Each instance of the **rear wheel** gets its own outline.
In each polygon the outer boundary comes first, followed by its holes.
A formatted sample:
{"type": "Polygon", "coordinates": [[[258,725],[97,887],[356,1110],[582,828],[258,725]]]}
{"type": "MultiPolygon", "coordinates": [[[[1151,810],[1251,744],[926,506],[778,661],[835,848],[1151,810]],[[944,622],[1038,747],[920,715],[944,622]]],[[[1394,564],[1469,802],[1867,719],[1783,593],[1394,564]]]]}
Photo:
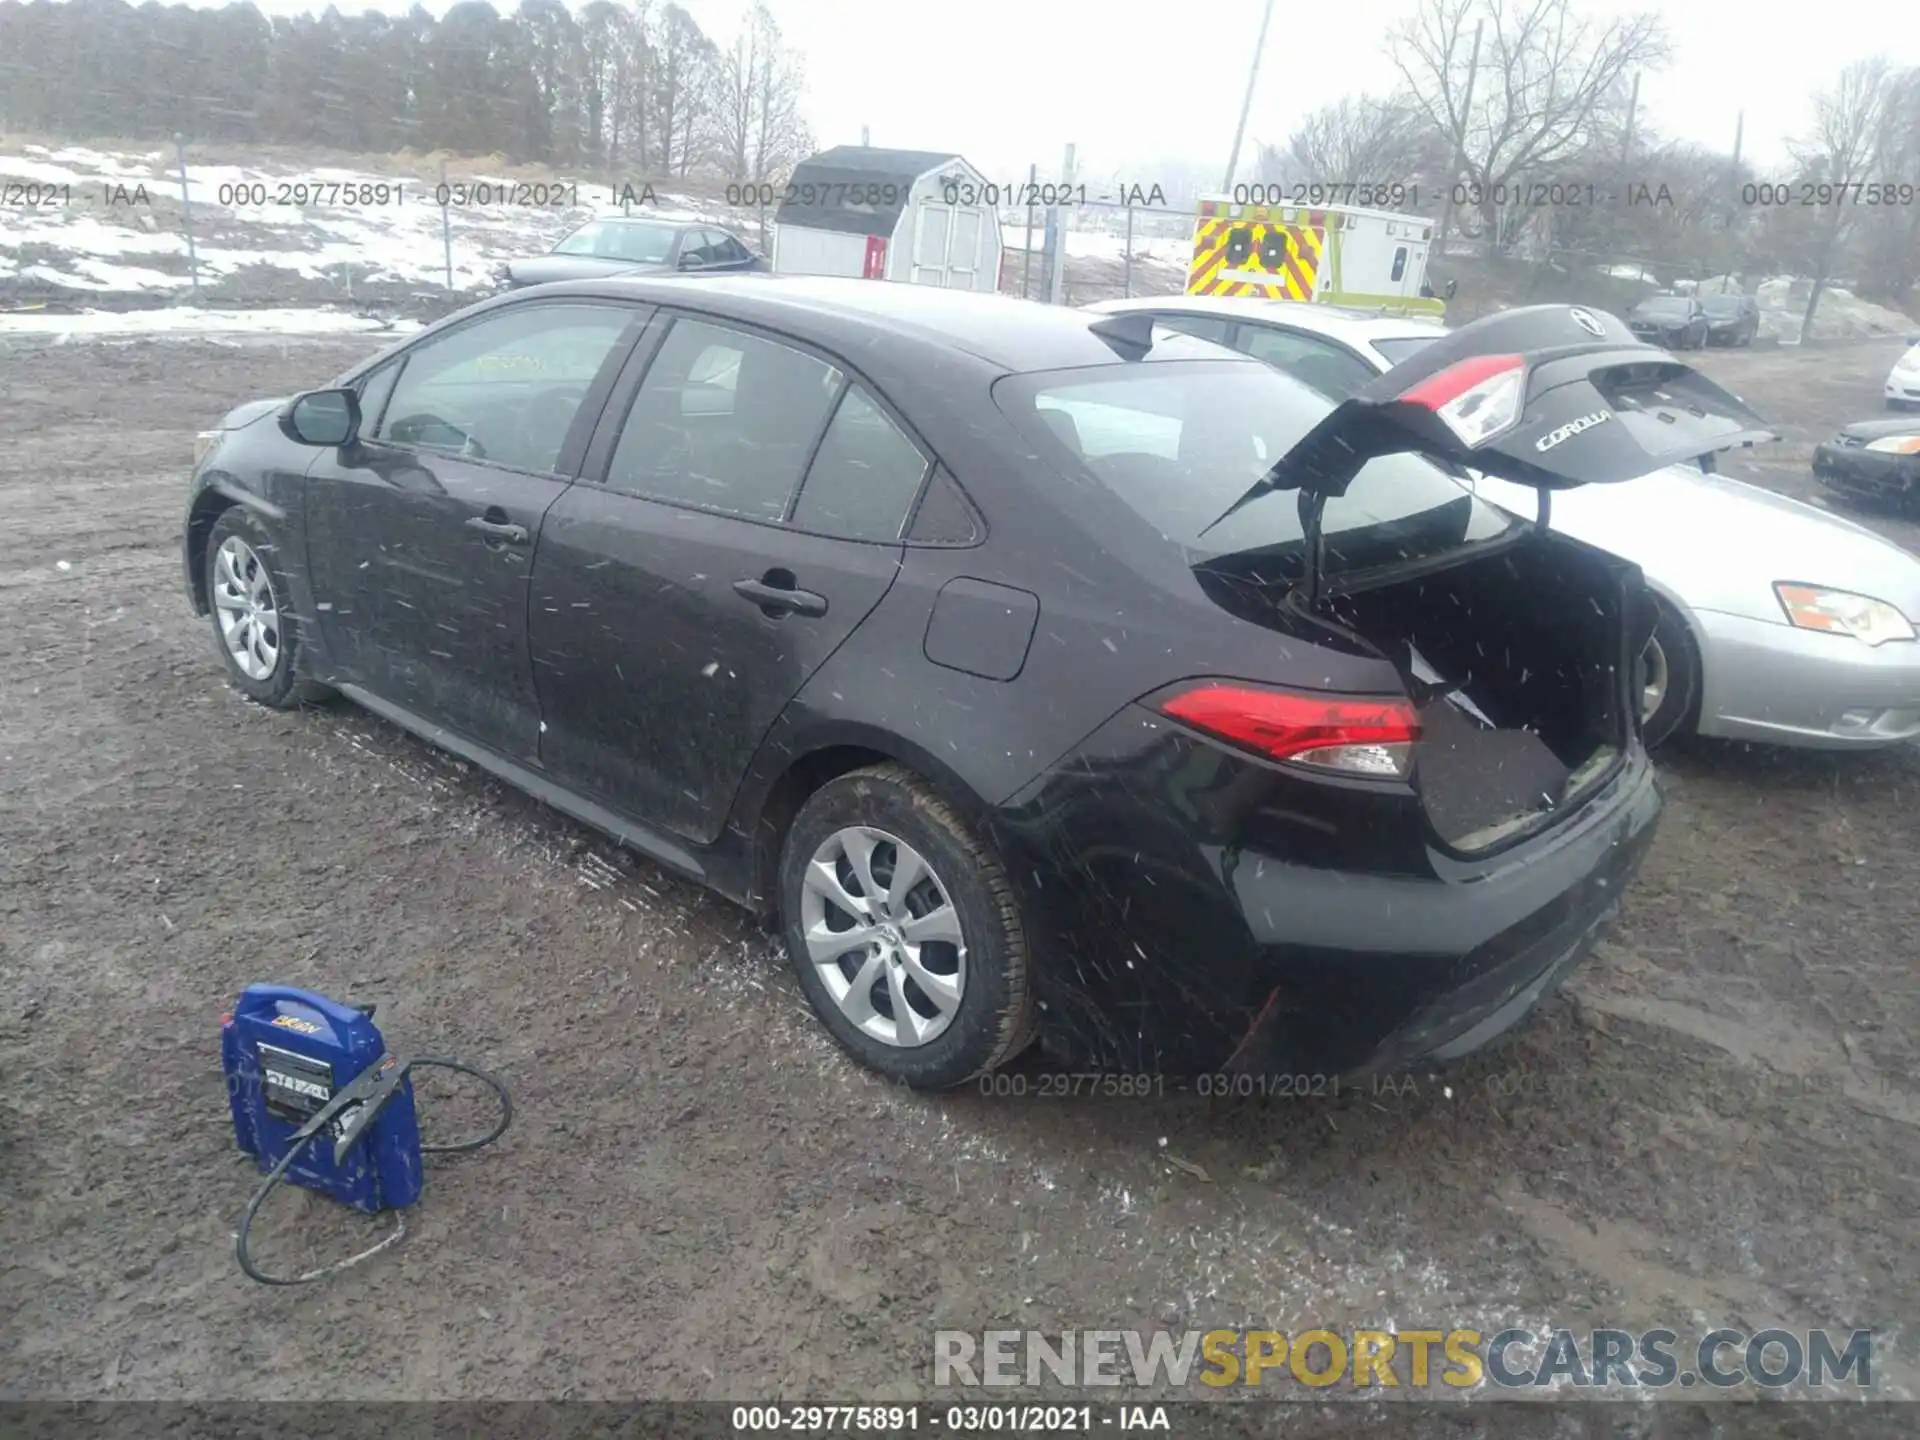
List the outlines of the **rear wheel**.
{"type": "Polygon", "coordinates": [[[934,1090],[956,1086],[1015,1057],[1033,1037],[1034,1005],[1026,940],[1011,885],[993,848],[920,778],[899,765],[882,765],[840,777],[813,793],[796,817],[783,844],[779,888],[783,940],[803,990],[815,1011],[840,1044],[870,1069],[916,1088],[934,1090]]]}
{"type": "Polygon", "coordinates": [[[263,523],[245,508],[235,506],[218,515],[209,534],[206,555],[206,586],[214,635],[231,683],[251,699],[273,708],[292,708],[326,698],[332,691],[301,676],[298,624],[289,611],[290,590],[278,561],[278,543],[263,523]]]}
{"type": "Polygon", "coordinates": [[[1644,743],[1650,750],[1682,730],[1691,729],[1696,720],[1701,671],[1697,648],[1684,620],[1663,601],[1658,603],[1656,625],[1642,656],[1641,714],[1644,743]]]}

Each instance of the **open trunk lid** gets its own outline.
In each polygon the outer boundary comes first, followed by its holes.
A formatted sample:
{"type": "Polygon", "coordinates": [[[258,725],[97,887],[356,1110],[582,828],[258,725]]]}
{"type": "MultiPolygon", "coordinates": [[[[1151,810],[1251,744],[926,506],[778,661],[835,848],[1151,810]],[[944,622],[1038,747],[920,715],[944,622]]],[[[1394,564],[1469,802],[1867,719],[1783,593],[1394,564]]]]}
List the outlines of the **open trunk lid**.
{"type": "Polygon", "coordinates": [[[1636,721],[1639,655],[1653,624],[1652,611],[1635,566],[1562,537],[1537,534],[1539,543],[1390,564],[1361,575],[1330,573],[1319,522],[1322,508],[1373,461],[1407,452],[1532,486],[1542,496],[1536,531],[1545,532],[1551,491],[1634,479],[1672,464],[1777,437],[1743,401],[1663,350],[1637,341],[1619,318],[1574,307],[1540,305],[1487,318],[1436,340],[1332,410],[1207,530],[1271,490],[1296,490],[1304,539],[1300,581],[1277,586],[1232,555],[1212,562],[1215,579],[1265,593],[1296,627],[1325,630],[1392,661],[1418,720],[1409,777],[1438,840],[1462,854],[1486,853],[1560,822],[1603,786],[1629,753],[1636,721]]]}
{"type": "MultiPolygon", "coordinates": [[[[1674,356],[1636,339],[1618,317],[1578,307],[1548,305],[1520,308],[1475,321],[1428,345],[1342,402],[1212,524],[1216,525],[1270,490],[1296,490],[1310,535],[1323,500],[1341,495],[1369,460],[1410,451],[1533,487],[1541,493],[1540,525],[1547,524],[1550,491],[1637,478],[1666,466],[1779,437],[1742,400],[1674,356]]],[[[1307,556],[1309,593],[1318,588],[1318,555],[1311,544],[1307,556]]]]}

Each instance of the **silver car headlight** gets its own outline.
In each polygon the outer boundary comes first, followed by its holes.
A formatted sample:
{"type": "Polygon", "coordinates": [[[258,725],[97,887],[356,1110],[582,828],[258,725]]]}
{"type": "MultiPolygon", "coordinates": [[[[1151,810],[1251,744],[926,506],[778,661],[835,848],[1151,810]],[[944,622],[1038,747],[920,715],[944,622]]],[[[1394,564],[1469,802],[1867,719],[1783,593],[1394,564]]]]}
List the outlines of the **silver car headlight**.
{"type": "Polygon", "coordinates": [[[1873,647],[1891,641],[1913,641],[1917,636],[1912,624],[1898,608],[1884,601],[1857,594],[1791,582],[1776,582],[1773,588],[1791,624],[1799,628],[1850,635],[1873,647]]]}

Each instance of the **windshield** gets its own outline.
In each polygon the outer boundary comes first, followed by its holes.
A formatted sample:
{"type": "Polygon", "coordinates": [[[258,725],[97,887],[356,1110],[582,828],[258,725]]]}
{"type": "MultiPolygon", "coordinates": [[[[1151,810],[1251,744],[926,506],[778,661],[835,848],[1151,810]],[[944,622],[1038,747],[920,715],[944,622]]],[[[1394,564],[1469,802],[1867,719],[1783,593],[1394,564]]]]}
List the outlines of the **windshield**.
{"type": "Polygon", "coordinates": [[[555,247],[553,254],[585,256],[638,263],[665,263],[672,253],[677,231],[667,226],[620,221],[592,222],[568,236],[555,247]]]}
{"type": "Polygon", "coordinates": [[[1701,302],[1707,314],[1716,318],[1731,318],[1741,313],[1743,302],[1742,297],[1724,295],[1705,297],[1701,302]]]}
{"type": "Polygon", "coordinates": [[[1655,318],[1684,318],[1690,313],[1688,300],[1678,297],[1658,297],[1643,301],[1635,309],[1644,316],[1655,318]]]}
{"type": "Polygon", "coordinates": [[[1398,365],[1438,339],[1439,334],[1407,337],[1377,338],[1370,341],[1371,346],[1393,365],[1398,365]]]}
{"type": "MultiPolygon", "coordinates": [[[[1218,525],[1211,524],[1332,409],[1328,400],[1272,368],[1213,362],[1170,362],[1030,374],[1001,380],[993,394],[1003,410],[1064,474],[1091,474],[1160,533],[1198,561],[1255,551],[1298,560],[1303,534],[1295,491],[1274,491],[1255,500],[1218,525]]],[[[1459,483],[1427,460],[1404,455],[1378,459],[1361,470],[1345,495],[1327,500],[1323,519],[1328,571],[1359,570],[1435,554],[1507,533],[1517,522],[1478,501],[1459,483]]]]}

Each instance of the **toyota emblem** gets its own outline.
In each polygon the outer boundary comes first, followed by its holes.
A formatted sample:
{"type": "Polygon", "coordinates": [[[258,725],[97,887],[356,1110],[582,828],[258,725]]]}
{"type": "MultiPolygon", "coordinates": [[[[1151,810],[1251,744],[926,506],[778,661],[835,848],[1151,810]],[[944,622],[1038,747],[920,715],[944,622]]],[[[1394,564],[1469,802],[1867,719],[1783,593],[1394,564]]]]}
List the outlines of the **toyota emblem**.
{"type": "Polygon", "coordinates": [[[1569,313],[1574,322],[1595,337],[1605,337],[1605,327],[1602,321],[1588,310],[1581,308],[1572,308],[1569,313]]]}

